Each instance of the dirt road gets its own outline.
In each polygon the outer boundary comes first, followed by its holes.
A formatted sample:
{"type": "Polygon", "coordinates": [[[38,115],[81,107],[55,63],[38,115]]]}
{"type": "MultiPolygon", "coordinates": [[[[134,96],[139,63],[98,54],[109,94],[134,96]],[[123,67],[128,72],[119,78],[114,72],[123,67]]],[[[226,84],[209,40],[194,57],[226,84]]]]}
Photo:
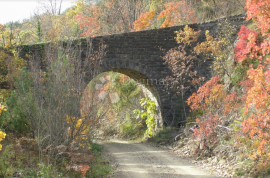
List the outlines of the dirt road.
{"type": "Polygon", "coordinates": [[[156,147],[151,146],[145,143],[129,143],[129,142],[117,139],[110,139],[112,140],[103,143],[105,156],[109,161],[113,165],[117,168],[114,172],[114,177],[119,178],[213,178],[218,176],[209,175],[211,174],[203,171],[198,167],[190,163],[186,160],[184,160],[170,153],[166,150],[156,147]]]}

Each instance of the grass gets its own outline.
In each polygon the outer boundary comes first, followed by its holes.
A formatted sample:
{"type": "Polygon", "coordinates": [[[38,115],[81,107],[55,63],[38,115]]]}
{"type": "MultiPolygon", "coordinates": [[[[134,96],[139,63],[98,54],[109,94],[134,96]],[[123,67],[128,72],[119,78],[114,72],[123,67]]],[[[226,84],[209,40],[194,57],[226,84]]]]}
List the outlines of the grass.
{"type": "Polygon", "coordinates": [[[90,178],[104,177],[108,177],[111,173],[113,169],[107,162],[108,161],[106,161],[100,156],[99,156],[94,164],[90,166],[90,168],[87,172],[85,177],[90,178]]]}
{"type": "Polygon", "coordinates": [[[150,142],[158,143],[162,141],[166,141],[170,143],[172,143],[174,140],[174,135],[176,132],[176,130],[172,128],[167,127],[165,128],[164,128],[160,130],[156,133],[155,133],[153,137],[152,137],[147,140],[150,142]]]}

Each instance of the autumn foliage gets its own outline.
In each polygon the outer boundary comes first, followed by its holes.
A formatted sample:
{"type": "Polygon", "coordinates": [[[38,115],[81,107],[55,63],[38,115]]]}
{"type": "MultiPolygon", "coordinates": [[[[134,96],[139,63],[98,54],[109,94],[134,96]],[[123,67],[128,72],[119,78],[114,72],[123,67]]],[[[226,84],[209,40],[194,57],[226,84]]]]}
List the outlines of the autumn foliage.
{"type": "Polygon", "coordinates": [[[270,6],[268,1],[261,1],[263,0],[255,1],[251,0],[246,2],[247,14],[247,19],[253,19],[258,29],[253,29],[243,26],[239,33],[240,39],[236,47],[237,52],[236,52],[240,65],[244,65],[245,59],[250,59],[257,62],[257,65],[250,64],[246,74],[246,79],[248,86],[246,89],[247,92],[245,100],[245,111],[244,109],[245,119],[242,123],[242,130],[246,136],[253,144],[249,145],[250,149],[249,153],[250,157],[259,162],[259,166],[264,167],[269,165],[269,141],[270,137],[269,133],[270,113],[270,102],[269,104],[270,96],[270,72],[269,68],[270,60],[269,56],[270,50],[270,42],[268,38],[270,36],[269,29],[270,29],[269,22],[270,17],[269,10],[270,6]],[[244,51],[241,55],[240,50],[244,51]]]}
{"type": "MultiPolygon", "coordinates": [[[[102,83],[102,87],[97,89],[96,92],[79,90],[85,96],[82,102],[74,89],[81,85],[76,84],[77,79],[72,72],[74,65],[65,66],[67,62],[66,58],[74,54],[63,55],[63,61],[58,61],[57,65],[46,73],[38,72],[42,69],[36,69],[32,65],[32,74],[26,75],[22,69],[26,62],[18,57],[18,53],[14,50],[17,45],[57,41],[117,33],[168,27],[200,21],[200,19],[209,19],[217,14],[225,14],[225,11],[231,11],[233,4],[231,0],[212,1],[208,0],[151,1],[111,0],[91,2],[91,1],[77,0],[73,8],[67,9],[65,13],[57,15],[53,14],[44,14],[38,15],[26,22],[17,25],[13,24],[0,25],[0,67],[1,71],[0,78],[0,84],[4,86],[10,82],[9,88],[14,88],[13,84],[18,76],[22,81],[31,78],[36,82],[28,86],[29,90],[23,90],[25,95],[21,94],[21,105],[27,113],[33,129],[39,128],[41,132],[34,131],[43,145],[41,145],[38,152],[43,153],[42,149],[49,145],[57,146],[55,143],[68,144],[74,140],[80,146],[87,149],[91,149],[87,136],[91,135],[91,126],[98,123],[97,120],[103,116],[107,117],[109,121],[115,121],[116,112],[104,105],[109,103],[120,113],[123,106],[127,105],[131,97],[138,96],[139,91],[135,85],[126,85],[129,79],[123,75],[118,76],[119,85],[113,84],[107,75],[103,79],[107,81],[102,83]],[[77,105],[81,104],[83,112],[81,117],[77,116],[73,106],[74,102],[69,99],[76,100],[77,105]],[[119,99],[116,95],[109,95],[112,90],[117,94],[124,93],[119,99]],[[69,71],[62,74],[53,74],[57,71],[69,71]],[[104,101],[99,105],[91,105],[101,100],[104,101]],[[100,115],[94,118],[94,111],[100,115]],[[122,102],[113,102],[118,99],[122,102]],[[64,80],[58,80],[57,76],[64,80]],[[54,73],[48,75],[49,71],[54,73]],[[67,137],[68,141],[63,139],[67,137]]],[[[269,128],[270,118],[270,0],[246,0],[247,20],[253,20],[249,26],[242,26],[238,34],[238,41],[234,49],[235,59],[232,73],[228,72],[226,67],[222,66],[224,72],[217,72],[217,66],[213,68],[219,76],[214,76],[206,82],[200,75],[200,68],[203,63],[210,58],[215,60],[214,63],[221,65],[216,61],[222,57],[226,60],[228,56],[224,55],[224,40],[214,38],[207,30],[204,35],[206,40],[198,44],[200,32],[186,26],[183,31],[178,31],[175,38],[180,47],[170,50],[163,58],[165,64],[169,66],[173,74],[167,81],[171,82],[168,87],[177,89],[177,94],[180,94],[184,110],[187,104],[192,112],[188,113],[196,127],[192,128],[194,139],[201,147],[198,152],[207,149],[211,151],[220,142],[225,143],[221,135],[230,134],[238,146],[242,148],[242,153],[255,162],[254,167],[262,170],[270,166],[270,133],[269,128]],[[193,91],[197,89],[189,98],[185,98],[190,85],[194,87],[193,91]],[[232,82],[235,76],[239,77],[241,82],[232,82]],[[224,81],[223,73],[226,73],[229,83],[224,81]],[[241,73],[237,72],[239,68],[243,69],[241,73]],[[204,60],[200,60],[202,55],[204,60]]],[[[83,178],[90,166],[81,164],[78,168],[83,178]]],[[[0,130],[0,141],[5,138],[6,134],[0,130]]],[[[0,115],[6,108],[0,104],[0,115]]],[[[153,117],[151,121],[146,123],[153,128],[153,117]]],[[[53,59],[51,51],[46,54],[53,59]]],[[[149,130],[149,135],[152,135],[152,130],[149,130]]],[[[21,87],[25,89],[24,83],[21,87]]],[[[108,130],[108,126],[103,127],[108,130]]],[[[238,0],[241,4],[242,0],[238,0]]]]}
{"type": "MultiPolygon", "coordinates": [[[[100,34],[100,25],[97,19],[96,18],[99,12],[99,9],[94,5],[89,5],[91,6],[85,7],[85,11],[89,13],[90,14],[86,14],[82,11],[78,13],[75,19],[76,19],[79,24],[80,30],[81,30],[84,32],[79,35],[84,36],[95,36],[99,34],[100,34]]],[[[80,4],[83,6],[83,5],[85,6],[84,4],[80,4]]],[[[78,4],[80,3],[79,1],[78,4]]]]}
{"type": "Polygon", "coordinates": [[[204,111],[207,113],[212,110],[215,110],[219,108],[223,103],[224,102],[222,102],[225,97],[224,90],[223,92],[224,85],[220,83],[220,78],[219,76],[215,76],[208,81],[202,86],[198,89],[197,93],[193,93],[192,96],[188,98],[187,103],[189,106],[190,104],[191,109],[195,110],[199,109],[204,111]]]}
{"type": "Polygon", "coordinates": [[[197,124],[198,122],[199,128],[195,128],[193,132],[194,132],[194,135],[196,138],[200,143],[201,150],[202,149],[210,149],[212,148],[218,143],[219,139],[217,138],[218,134],[217,129],[219,123],[220,125],[221,121],[219,119],[217,114],[213,115],[210,113],[200,119],[196,119],[197,124]]]}
{"type": "Polygon", "coordinates": [[[144,30],[148,28],[146,27],[149,27],[153,18],[155,14],[156,10],[155,9],[153,10],[149,11],[151,12],[147,12],[140,14],[140,15],[136,21],[134,21],[134,27],[137,31],[140,30],[144,30]]]}
{"type": "Polygon", "coordinates": [[[257,49],[252,48],[256,46],[256,40],[259,34],[258,32],[254,31],[253,31],[247,27],[246,26],[242,26],[238,34],[239,38],[239,42],[237,44],[235,48],[235,52],[236,58],[238,62],[242,62],[244,60],[249,57],[250,54],[255,52],[256,50],[257,49]]]}
{"type": "MultiPolygon", "coordinates": [[[[247,19],[253,19],[252,25],[248,26],[242,26],[238,34],[239,39],[234,49],[235,57],[235,62],[234,71],[240,68],[244,69],[241,76],[241,81],[231,90],[225,90],[226,87],[222,78],[218,76],[214,76],[189,97],[187,103],[194,112],[200,110],[204,114],[195,120],[199,127],[194,129],[194,134],[198,141],[203,145],[217,142],[215,133],[221,128],[228,130],[234,130],[234,137],[246,155],[254,161],[254,167],[262,171],[261,174],[264,175],[270,164],[269,160],[270,158],[270,131],[269,133],[270,121],[270,60],[269,56],[270,52],[270,43],[269,38],[270,22],[270,1],[258,0],[246,0],[247,15],[247,19]],[[221,123],[228,123],[225,126],[221,123]],[[230,124],[230,128],[226,127],[230,124]]],[[[233,78],[233,75],[240,75],[238,72],[228,75],[233,78]]]]}
{"type": "Polygon", "coordinates": [[[177,2],[170,2],[163,4],[164,8],[165,9],[159,12],[155,9],[152,10],[148,12],[142,13],[140,15],[134,22],[134,27],[136,31],[148,29],[150,29],[154,27],[157,28],[157,24],[162,24],[158,26],[161,28],[179,25],[183,24],[194,23],[197,21],[193,7],[192,9],[192,4],[187,2],[188,1],[181,1],[177,2]],[[155,13],[160,13],[157,15],[155,13]]]}
{"type": "Polygon", "coordinates": [[[265,35],[270,31],[268,31],[270,28],[270,1],[268,0],[246,0],[247,17],[248,21],[250,19],[252,19],[256,21],[256,25],[260,28],[262,33],[265,35]]]}
{"type": "Polygon", "coordinates": [[[177,25],[190,23],[194,23],[197,21],[195,16],[194,13],[195,12],[191,5],[191,4],[186,1],[181,1],[179,2],[170,2],[166,4],[164,4],[165,9],[158,15],[158,19],[164,19],[164,21],[160,27],[168,27],[177,25]]]}

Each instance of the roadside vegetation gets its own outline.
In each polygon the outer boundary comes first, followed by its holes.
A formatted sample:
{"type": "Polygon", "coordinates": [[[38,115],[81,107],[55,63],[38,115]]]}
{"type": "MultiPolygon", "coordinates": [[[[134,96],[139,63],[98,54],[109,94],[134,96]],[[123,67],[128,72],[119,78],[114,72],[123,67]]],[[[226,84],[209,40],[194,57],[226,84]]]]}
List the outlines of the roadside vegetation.
{"type": "Polygon", "coordinates": [[[266,1],[246,1],[247,17],[249,21],[248,25],[243,25],[238,33],[238,37],[235,42],[230,40],[230,34],[235,32],[235,28],[226,22],[221,23],[223,29],[226,29],[226,33],[221,33],[218,37],[214,38],[210,36],[206,33],[206,41],[201,44],[193,45],[196,47],[192,51],[198,55],[201,53],[214,59],[212,67],[213,71],[213,75],[211,79],[207,81],[201,82],[200,78],[193,78],[189,71],[180,70],[181,66],[186,59],[192,60],[193,56],[185,56],[185,45],[196,41],[198,33],[187,26],[183,31],[176,32],[176,41],[182,45],[178,48],[168,52],[164,59],[169,64],[175,77],[171,78],[177,85],[174,87],[179,87],[180,96],[190,80],[198,84],[198,88],[184,103],[188,105],[189,111],[186,111],[187,121],[186,126],[182,131],[175,135],[174,140],[181,140],[174,144],[175,148],[174,151],[184,157],[190,157],[196,160],[195,162],[202,164],[209,169],[218,172],[221,176],[266,177],[270,176],[269,153],[269,62],[269,23],[267,23],[270,8],[266,1]],[[188,76],[189,80],[183,83],[182,75],[188,76]]]}

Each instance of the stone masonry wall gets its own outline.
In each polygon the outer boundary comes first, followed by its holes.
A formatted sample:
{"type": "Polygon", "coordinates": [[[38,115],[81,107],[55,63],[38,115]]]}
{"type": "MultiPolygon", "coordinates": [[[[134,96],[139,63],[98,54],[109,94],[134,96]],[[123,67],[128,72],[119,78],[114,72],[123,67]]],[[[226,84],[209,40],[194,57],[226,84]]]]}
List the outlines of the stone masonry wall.
{"type": "MultiPolygon", "coordinates": [[[[160,126],[165,125],[171,125],[173,121],[173,110],[171,107],[171,102],[177,102],[176,99],[171,96],[171,92],[165,90],[165,86],[162,81],[167,76],[171,75],[170,70],[167,66],[163,64],[164,62],[161,57],[165,54],[159,49],[161,48],[168,50],[178,46],[174,38],[176,34],[173,32],[184,29],[185,25],[135,32],[94,37],[92,42],[94,49],[98,49],[99,44],[101,42],[107,45],[107,55],[102,59],[103,63],[100,67],[100,72],[111,71],[119,72],[129,76],[143,85],[152,92],[154,96],[155,96],[159,106],[160,120],[160,126]]],[[[200,42],[205,40],[205,31],[209,30],[211,35],[215,36],[219,33],[217,28],[220,21],[225,19],[220,19],[218,20],[202,23],[189,24],[189,26],[195,30],[200,30],[201,32],[200,42]]],[[[226,18],[230,23],[238,28],[245,22],[243,15],[237,15],[226,18]]],[[[28,53],[40,53],[40,50],[36,44],[32,46],[24,46],[21,48],[20,55],[23,56],[28,53]]],[[[211,69],[210,71],[211,60],[202,66],[201,71],[206,78],[211,78],[211,69]]],[[[85,43],[85,38],[80,41],[82,48],[82,58],[84,55],[86,50],[83,44],[85,43]]],[[[90,82],[94,76],[90,76],[86,78],[86,82],[90,82]]],[[[41,55],[36,55],[37,60],[43,56],[41,55]]],[[[238,34],[234,34],[231,38],[236,38],[238,34]]],[[[177,115],[181,118],[181,113],[177,115]]]]}

